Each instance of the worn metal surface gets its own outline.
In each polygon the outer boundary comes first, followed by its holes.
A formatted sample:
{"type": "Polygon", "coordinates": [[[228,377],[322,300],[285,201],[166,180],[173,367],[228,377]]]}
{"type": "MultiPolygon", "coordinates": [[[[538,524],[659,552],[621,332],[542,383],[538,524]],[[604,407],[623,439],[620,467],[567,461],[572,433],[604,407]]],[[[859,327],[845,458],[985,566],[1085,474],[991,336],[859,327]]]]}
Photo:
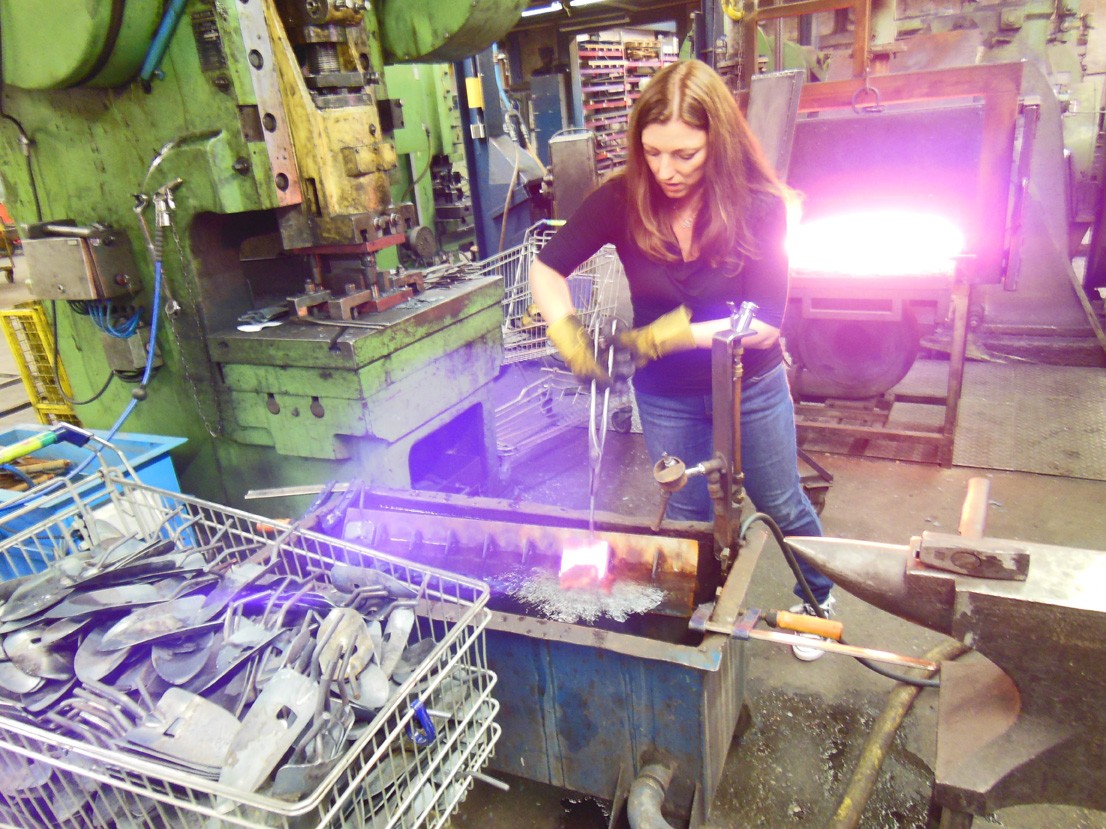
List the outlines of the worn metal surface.
{"type": "Polygon", "coordinates": [[[273,70],[276,63],[274,45],[269,35],[266,22],[265,2],[243,4],[238,10],[240,32],[245,49],[251,57],[247,62],[257,108],[262,122],[262,133],[273,183],[276,203],[283,206],[299,204],[302,199],[300,187],[300,175],[297,166],[289,120],[285,113],[277,73],[273,70]],[[282,177],[278,186],[278,176],[282,177]]]}
{"type": "MultiPolygon", "coordinates": [[[[554,219],[566,219],[572,215],[598,184],[598,175],[595,157],[596,146],[595,133],[585,130],[561,131],[548,140],[549,163],[556,166],[561,171],[554,180],[554,219]]],[[[554,82],[559,84],[563,81],[559,75],[547,76],[554,82]]]]}
{"type": "Polygon", "coordinates": [[[4,34],[3,75],[6,85],[37,90],[58,89],[76,85],[111,86],[126,82],[138,72],[165,5],[157,0],[138,0],[129,3],[77,0],[26,0],[16,3],[5,3],[0,10],[0,28],[4,34]]]}
{"type": "Polygon", "coordinates": [[[765,157],[780,177],[786,180],[789,169],[800,93],[805,73],[799,70],[788,70],[754,76],[750,82],[746,115],[749,126],[765,153],[765,157]]]}
{"type": "MultiPolygon", "coordinates": [[[[312,182],[312,192],[307,194],[308,222],[315,236],[307,243],[337,243],[358,241],[343,220],[363,214],[374,216],[387,208],[392,202],[387,173],[398,164],[394,147],[383,133],[377,108],[371,95],[362,102],[360,91],[363,87],[376,91],[359,73],[368,67],[358,67],[357,94],[348,93],[346,106],[323,106],[324,94],[314,94],[293,50],[294,40],[285,32],[273,2],[263,2],[268,36],[275,64],[269,75],[279,83],[279,97],[295,151],[295,162],[301,177],[312,182]]],[[[358,24],[331,28],[341,33],[334,43],[336,68],[343,55],[350,55],[340,64],[357,66],[358,55],[371,56],[372,48],[366,27],[358,24]]],[[[290,247],[305,246],[303,240],[293,242],[284,224],[285,242],[290,247]]],[[[370,222],[370,240],[376,236],[375,230],[370,222]]],[[[365,23],[376,22],[369,14],[365,23]]]]}
{"type": "Polygon", "coordinates": [[[473,0],[461,3],[443,3],[438,0],[381,0],[379,12],[382,41],[388,57],[395,62],[457,60],[482,51],[507,33],[519,18],[529,0],[473,0]]]}
{"type": "MultiPolygon", "coordinates": [[[[455,401],[481,402],[481,390],[493,380],[500,362],[499,303],[501,287],[494,279],[480,279],[425,293],[425,304],[407,303],[379,315],[382,327],[375,330],[306,324],[288,325],[254,334],[229,331],[213,340],[212,359],[219,364],[233,421],[227,424],[228,433],[242,443],[274,446],[283,455],[338,459],[352,456],[344,438],[371,437],[390,442],[427,435],[427,426],[455,401]],[[426,388],[438,388],[440,395],[425,395],[426,388]]],[[[404,480],[374,475],[380,469],[369,466],[354,475],[388,485],[405,485],[404,480]]],[[[491,463],[494,441],[487,454],[491,463]]]]}
{"type": "MultiPolygon", "coordinates": [[[[588,630],[545,620],[526,620],[515,628],[511,620],[494,617],[488,629],[489,663],[500,677],[500,721],[505,729],[492,765],[499,770],[604,798],[614,798],[620,772],[634,773],[657,755],[673,762],[676,773],[668,792],[665,809],[696,826],[706,821],[744,700],[745,643],[711,634],[698,645],[588,630]]],[[[740,574],[729,577],[742,594],[747,583],[740,574]]],[[[759,550],[742,553],[753,559],[759,550]]]]}
{"type": "Polygon", "coordinates": [[[1011,470],[1106,481],[1106,411],[1102,402],[1106,397],[1106,375],[1101,368],[985,362],[968,364],[961,407],[962,416],[953,457],[957,466],[1011,470]]]}
{"type": "Polygon", "coordinates": [[[1101,589],[1106,568],[1106,552],[983,538],[972,543],[1001,552],[1015,546],[1029,554],[1029,570],[1025,581],[979,579],[929,568],[914,558],[918,541],[902,546],[833,539],[792,539],[797,552],[848,591],[878,607],[963,641],[987,659],[942,668],[935,797],[937,803],[953,811],[986,814],[1005,806],[1032,803],[1060,803],[1106,810],[1106,792],[1101,785],[1101,770],[1106,760],[1106,712],[1094,702],[1106,695],[1106,663],[1101,646],[1106,634],[1106,593],[1101,589]],[[1066,769],[1062,776],[1055,773],[1059,763],[1066,769]]]}
{"type": "Polygon", "coordinates": [[[105,229],[105,233],[88,239],[68,238],[47,235],[23,238],[23,245],[32,279],[28,280],[28,288],[36,299],[90,300],[108,297],[125,297],[139,289],[136,264],[127,238],[105,229]]]}

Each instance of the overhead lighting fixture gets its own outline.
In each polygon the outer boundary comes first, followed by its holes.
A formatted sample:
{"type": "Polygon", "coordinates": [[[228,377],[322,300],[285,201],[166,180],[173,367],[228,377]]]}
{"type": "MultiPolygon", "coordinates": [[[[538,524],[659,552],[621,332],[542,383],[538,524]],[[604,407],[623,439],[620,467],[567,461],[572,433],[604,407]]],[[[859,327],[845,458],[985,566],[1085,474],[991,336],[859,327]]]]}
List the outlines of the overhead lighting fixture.
{"type": "MultiPolygon", "coordinates": [[[[563,10],[564,6],[559,2],[552,2],[545,6],[527,9],[522,12],[522,17],[529,17],[555,13],[563,10]]],[[[577,8],[604,2],[607,0],[572,0],[568,5],[572,8],[577,8]]]]}
{"type": "Polygon", "coordinates": [[[627,24],[631,21],[628,15],[622,15],[622,16],[610,18],[594,18],[582,23],[571,26],[558,26],[559,32],[568,33],[586,31],[598,31],[607,28],[627,24]]]}

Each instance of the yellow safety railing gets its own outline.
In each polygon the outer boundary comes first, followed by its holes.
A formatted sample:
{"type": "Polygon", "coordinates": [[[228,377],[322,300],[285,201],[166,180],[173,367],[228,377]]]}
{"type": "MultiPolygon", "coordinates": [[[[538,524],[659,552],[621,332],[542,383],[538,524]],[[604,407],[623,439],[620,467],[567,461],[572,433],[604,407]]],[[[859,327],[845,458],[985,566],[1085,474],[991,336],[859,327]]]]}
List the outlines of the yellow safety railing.
{"type": "Polygon", "coordinates": [[[30,402],[41,424],[64,422],[80,425],[80,421],[66,397],[72,394],[64,369],[55,359],[53,336],[41,304],[36,302],[26,302],[10,309],[0,309],[0,326],[16,363],[30,402]]]}

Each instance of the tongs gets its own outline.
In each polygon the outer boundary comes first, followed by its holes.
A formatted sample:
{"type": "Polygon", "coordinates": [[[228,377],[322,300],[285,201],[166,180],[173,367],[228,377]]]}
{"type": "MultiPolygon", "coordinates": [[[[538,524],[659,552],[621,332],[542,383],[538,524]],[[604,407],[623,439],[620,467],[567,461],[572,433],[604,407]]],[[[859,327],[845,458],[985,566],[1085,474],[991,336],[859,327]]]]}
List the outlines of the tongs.
{"type": "MultiPolygon", "coordinates": [[[[589,436],[589,530],[594,532],[594,517],[602,462],[607,434],[611,391],[615,361],[614,337],[617,327],[617,320],[610,320],[609,344],[606,348],[607,372],[611,381],[601,390],[597,380],[592,379],[590,392],[588,432],[589,436]]],[[[594,344],[594,355],[597,362],[602,354],[601,338],[596,336],[594,344]]]]}

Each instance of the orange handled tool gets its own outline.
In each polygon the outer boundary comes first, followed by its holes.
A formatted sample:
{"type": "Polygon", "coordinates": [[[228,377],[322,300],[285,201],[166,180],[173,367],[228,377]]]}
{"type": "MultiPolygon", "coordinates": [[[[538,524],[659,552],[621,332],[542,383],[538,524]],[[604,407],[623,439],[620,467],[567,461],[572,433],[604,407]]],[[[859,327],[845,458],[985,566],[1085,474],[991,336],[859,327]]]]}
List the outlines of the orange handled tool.
{"type": "Polygon", "coordinates": [[[763,617],[768,626],[804,633],[809,633],[837,641],[841,639],[843,632],[843,623],[815,616],[778,610],[764,612],[763,617]]]}
{"type": "Polygon", "coordinates": [[[787,646],[800,645],[814,647],[824,651],[893,664],[936,671],[939,666],[930,660],[845,644],[838,641],[842,637],[843,625],[839,622],[782,611],[770,611],[763,613],[756,609],[746,609],[737,620],[724,623],[712,619],[715,606],[713,602],[698,605],[689,622],[689,629],[696,632],[722,634],[741,640],[757,639],[787,646]],[[771,624],[822,637],[818,639],[801,638],[795,634],[757,629],[756,624],[762,619],[771,624]]]}

